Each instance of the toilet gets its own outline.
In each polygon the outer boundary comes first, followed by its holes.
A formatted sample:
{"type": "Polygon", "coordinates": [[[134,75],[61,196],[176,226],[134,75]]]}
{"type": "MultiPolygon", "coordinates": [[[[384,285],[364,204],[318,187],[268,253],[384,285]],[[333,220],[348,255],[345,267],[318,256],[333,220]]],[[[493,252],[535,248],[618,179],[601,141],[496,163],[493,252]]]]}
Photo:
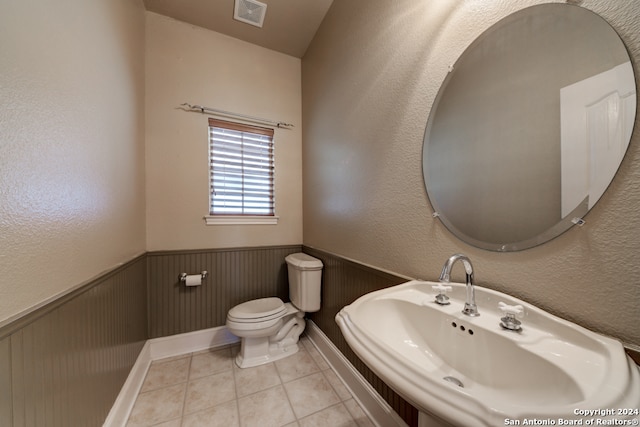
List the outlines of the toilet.
{"type": "Polygon", "coordinates": [[[228,330],[233,334],[241,338],[241,348],[235,363],[241,368],[254,367],[287,357],[298,351],[298,340],[305,328],[304,316],[306,312],[315,312],[320,309],[321,297],[321,277],[323,265],[320,260],[303,253],[289,254],[285,259],[288,267],[289,295],[291,302],[285,303],[279,298],[273,297],[256,299],[239,304],[229,310],[226,322],[228,330]]]}

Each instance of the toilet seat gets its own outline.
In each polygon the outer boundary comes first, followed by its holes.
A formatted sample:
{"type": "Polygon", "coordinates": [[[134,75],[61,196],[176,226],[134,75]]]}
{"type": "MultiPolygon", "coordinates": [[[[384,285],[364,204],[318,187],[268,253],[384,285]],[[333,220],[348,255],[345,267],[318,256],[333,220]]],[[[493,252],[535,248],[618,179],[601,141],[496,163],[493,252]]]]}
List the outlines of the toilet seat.
{"type": "Polygon", "coordinates": [[[239,323],[252,323],[267,322],[271,320],[276,320],[283,316],[287,312],[287,308],[282,300],[276,297],[263,298],[252,300],[242,303],[230,309],[227,316],[228,320],[239,323]]]}

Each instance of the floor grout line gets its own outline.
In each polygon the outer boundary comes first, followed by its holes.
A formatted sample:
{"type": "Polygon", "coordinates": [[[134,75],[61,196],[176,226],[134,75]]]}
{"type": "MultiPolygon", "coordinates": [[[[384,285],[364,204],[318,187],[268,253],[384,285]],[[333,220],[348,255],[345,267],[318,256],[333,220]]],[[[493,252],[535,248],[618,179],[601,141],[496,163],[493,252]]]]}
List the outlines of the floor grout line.
{"type": "Polygon", "coordinates": [[[185,410],[187,398],[191,373],[191,369],[193,361],[193,353],[191,353],[189,357],[189,361],[187,371],[187,382],[185,387],[182,406],[180,416],[180,426],[182,426],[184,421],[185,414],[185,410]]]}

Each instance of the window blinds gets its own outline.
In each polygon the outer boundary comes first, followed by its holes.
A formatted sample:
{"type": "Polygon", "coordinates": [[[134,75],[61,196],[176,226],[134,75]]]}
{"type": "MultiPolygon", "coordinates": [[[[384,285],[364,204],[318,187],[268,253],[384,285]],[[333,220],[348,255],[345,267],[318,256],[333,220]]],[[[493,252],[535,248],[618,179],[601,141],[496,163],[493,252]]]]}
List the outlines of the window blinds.
{"type": "Polygon", "coordinates": [[[274,215],[274,186],[273,129],[235,123],[209,118],[209,125],[210,195],[210,215],[274,215]]]}

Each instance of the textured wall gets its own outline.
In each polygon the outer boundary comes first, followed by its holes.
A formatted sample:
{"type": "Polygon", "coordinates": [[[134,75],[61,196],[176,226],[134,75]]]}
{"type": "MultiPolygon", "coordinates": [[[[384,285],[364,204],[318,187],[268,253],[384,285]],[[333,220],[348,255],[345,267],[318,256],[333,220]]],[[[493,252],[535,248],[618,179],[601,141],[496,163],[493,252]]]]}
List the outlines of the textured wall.
{"type": "MultiPolygon", "coordinates": [[[[432,214],[422,179],[422,143],[428,114],[448,68],[482,31],[513,11],[544,2],[536,0],[481,2],[354,0],[334,3],[303,60],[303,96],[304,244],[403,275],[436,280],[444,261],[453,253],[463,252],[473,260],[478,283],[513,295],[589,328],[640,346],[640,313],[636,307],[640,297],[640,264],[637,260],[640,248],[640,132],[635,132],[626,156],[613,183],[595,208],[586,217],[587,225],[575,228],[539,247],[515,253],[495,253],[471,247],[454,238],[432,214]]],[[[577,3],[600,14],[618,31],[629,50],[636,69],[640,53],[640,2],[628,1],[585,0],[577,3]]],[[[460,270],[456,269],[457,280],[464,280],[460,270]]]]}
{"type": "Polygon", "coordinates": [[[301,79],[300,59],[286,55],[152,13],[147,11],[146,26],[146,103],[147,251],[300,244],[302,240],[301,79]],[[184,111],[176,107],[185,102],[247,115],[295,124],[294,129],[276,129],[274,137],[276,214],[280,217],[278,225],[222,226],[206,226],[203,220],[209,209],[208,124],[206,115],[184,111]]]}
{"type": "Polygon", "coordinates": [[[141,1],[115,0],[49,2],[27,1],[0,1],[0,206],[0,322],[43,302],[145,251],[144,222],[144,97],[144,12],[141,1]]]}

